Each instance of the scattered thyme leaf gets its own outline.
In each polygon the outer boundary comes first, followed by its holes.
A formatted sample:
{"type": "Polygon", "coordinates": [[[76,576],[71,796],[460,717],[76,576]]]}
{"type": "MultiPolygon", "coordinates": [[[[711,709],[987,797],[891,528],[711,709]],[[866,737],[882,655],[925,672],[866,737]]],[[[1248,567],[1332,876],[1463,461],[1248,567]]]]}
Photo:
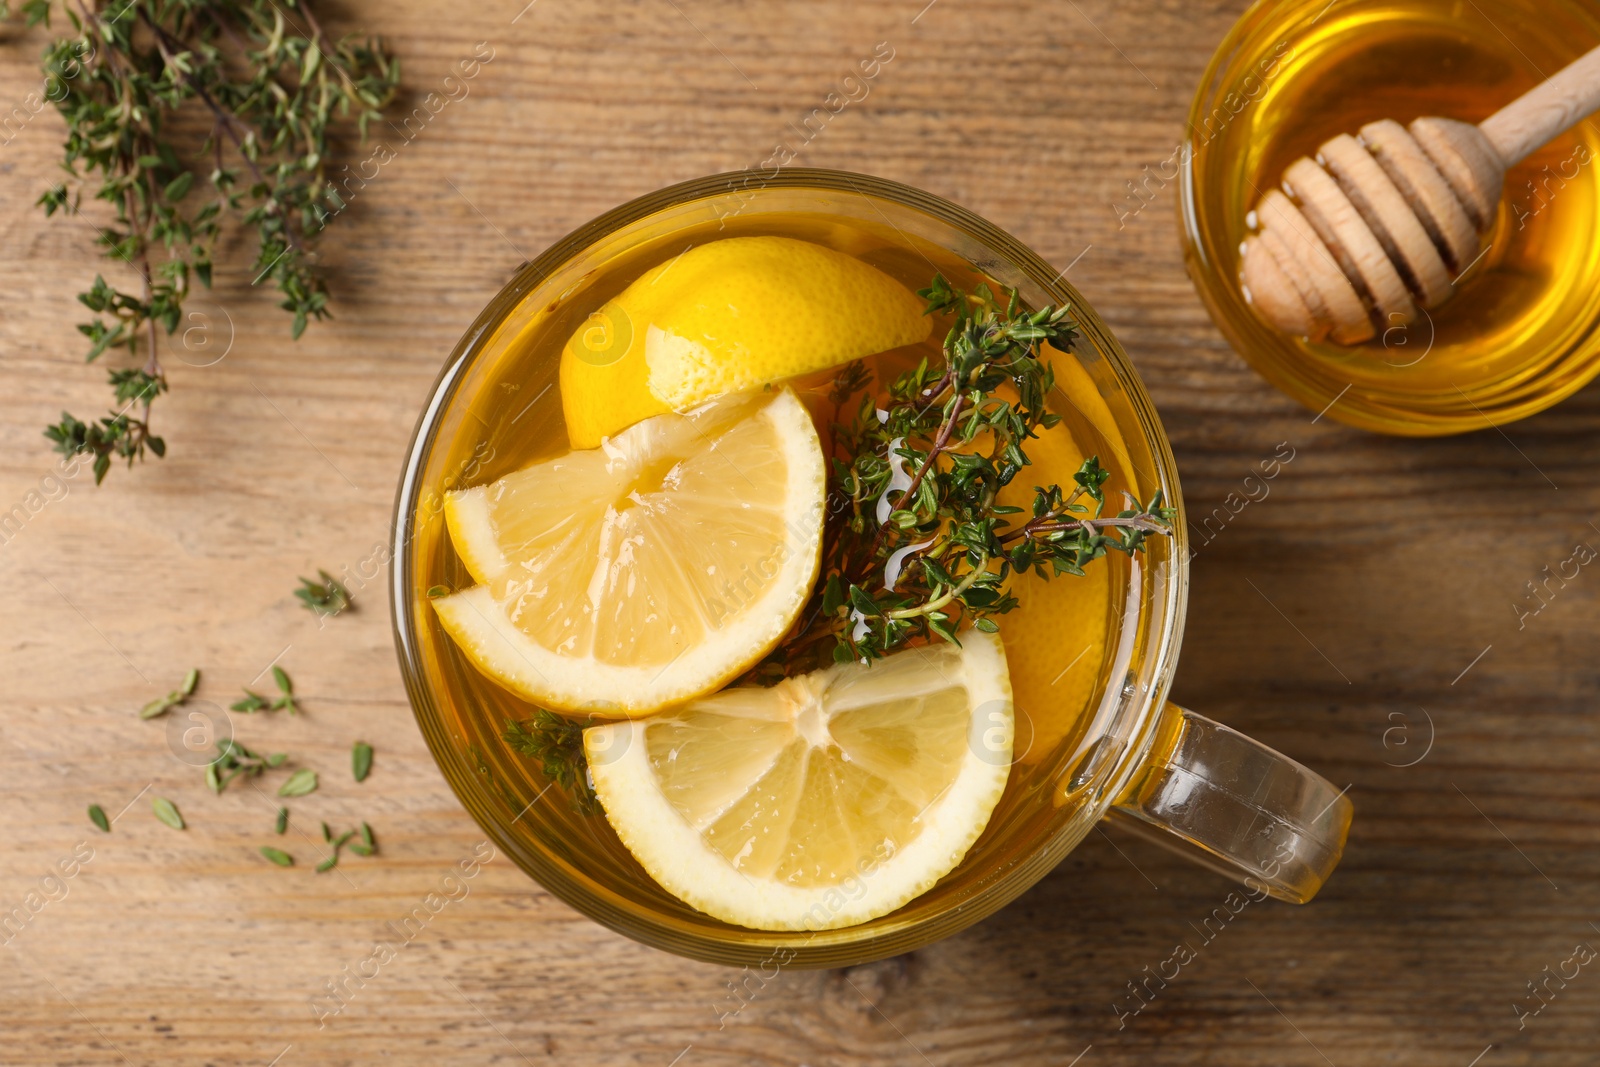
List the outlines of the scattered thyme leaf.
{"type": "Polygon", "coordinates": [[[275,833],[282,835],[286,832],[289,818],[289,812],[287,808],[283,807],[279,807],[275,821],[275,833]]]}
{"type": "Polygon", "coordinates": [[[352,608],[353,601],[346,587],[326,571],[319,569],[320,582],[301,577],[301,588],[295,590],[294,595],[302,602],[302,606],[320,617],[332,617],[352,608]]]}
{"type": "Polygon", "coordinates": [[[140,719],[149,719],[166,714],[174,704],[168,697],[161,697],[153,700],[142,707],[139,714],[140,719]]]}
{"type": "Polygon", "coordinates": [[[292,694],[283,694],[273,701],[270,706],[270,711],[285,710],[290,714],[294,715],[299,713],[300,709],[292,694]]]}
{"type": "Polygon", "coordinates": [[[264,757],[250,750],[238,742],[232,739],[216,743],[217,755],[207,767],[205,774],[207,785],[214,793],[221,794],[233,779],[241,775],[257,777],[272,769],[282,765],[287,760],[287,753],[277,753],[264,757]]]}
{"type": "Polygon", "coordinates": [[[322,861],[316,869],[320,873],[330,870],[337,865],[342,849],[348,844],[351,851],[363,856],[371,856],[376,848],[372,843],[370,828],[363,822],[359,832],[363,840],[350,845],[351,839],[357,836],[358,830],[348,830],[335,837],[327,824],[323,823],[324,838],[332,845],[332,853],[322,861]]]}
{"type": "Polygon", "coordinates": [[[364,742],[358,740],[352,747],[352,772],[354,780],[359,783],[364,781],[368,776],[372,767],[373,755],[373,748],[364,742]]]}
{"type": "Polygon", "coordinates": [[[274,864],[281,867],[289,867],[294,865],[294,858],[286,852],[277,848],[269,846],[261,846],[259,850],[262,855],[274,864]]]}
{"type": "Polygon", "coordinates": [[[171,828],[178,830],[186,830],[186,825],[176,805],[167,798],[158,796],[152,799],[152,806],[154,813],[159,820],[171,828]]]}
{"type": "Polygon", "coordinates": [[[164,715],[172,708],[183,704],[194,691],[199,679],[199,670],[192,668],[185,676],[179,687],[162,697],[154,699],[140,709],[140,718],[146,720],[164,715]]]}
{"type": "Polygon", "coordinates": [[[87,810],[90,820],[103,832],[110,833],[110,824],[102,807],[97,804],[90,804],[87,810]]]}
{"type": "Polygon", "coordinates": [[[583,731],[593,720],[581,722],[568,719],[544,709],[539,709],[534,717],[520,722],[508,719],[501,738],[519,753],[539,762],[542,772],[569,794],[574,811],[584,814],[596,814],[601,810],[589,781],[582,740],[583,731]]]}
{"type": "Polygon", "coordinates": [[[273,665],[271,670],[274,681],[280,692],[278,697],[270,701],[265,697],[247,687],[243,687],[244,697],[230,705],[231,710],[251,714],[264,710],[274,711],[286,710],[291,714],[297,714],[300,709],[294,698],[291,679],[281,667],[273,665]]]}
{"type": "Polygon", "coordinates": [[[247,713],[253,713],[269,707],[268,700],[248,688],[243,688],[246,696],[230,705],[231,710],[247,713]]]}
{"type": "Polygon", "coordinates": [[[317,773],[308,768],[303,768],[294,772],[278,789],[278,795],[282,797],[294,797],[307,795],[315,791],[318,785],[317,773]]]}

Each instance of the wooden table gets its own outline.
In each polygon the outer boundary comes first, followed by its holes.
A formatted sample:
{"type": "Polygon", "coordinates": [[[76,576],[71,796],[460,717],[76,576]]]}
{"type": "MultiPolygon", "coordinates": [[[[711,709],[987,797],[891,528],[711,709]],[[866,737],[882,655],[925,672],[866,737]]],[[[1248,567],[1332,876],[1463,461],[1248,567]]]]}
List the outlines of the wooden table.
{"type": "MultiPolygon", "coordinates": [[[[1180,265],[1171,186],[1118,228],[1125,183],[1172,153],[1204,61],[1244,5],[1093,1],[972,6],[959,0],[786,5],[689,0],[513,0],[485,5],[339,5],[329,21],[381,31],[403,58],[412,107],[483,40],[493,61],[389,163],[327,236],[337,318],[291,344],[286,321],[232,253],[211,299],[225,359],[205,368],[170,359],[173,392],[157,409],[171,456],[95,487],[79,476],[1,545],[0,911],[43,901],[0,954],[0,1062],[24,1064],[1063,1064],[1593,1064],[1600,964],[1585,966],[1520,1027],[1513,1005],[1536,1006],[1527,984],[1600,939],[1600,733],[1594,701],[1600,578],[1588,567],[1518,629],[1524,584],[1600,537],[1600,389],[1501,432],[1430,441],[1385,440],[1313,418],[1251,373],[1209,323],[1180,265]],[[521,261],[604,209],[669,182],[758,162],[880,41],[894,48],[868,98],[831,122],[800,161],[879,173],[963,202],[1064,265],[1123,340],[1164,414],[1193,513],[1213,509],[1284,441],[1296,454],[1271,489],[1199,552],[1177,697],[1348,783],[1359,814],[1342,867],[1313,906],[1252,905],[1122,1029],[1112,1003],[1222,901],[1227,883],[1114,832],[1095,836],[1022,900],[967,933],[909,956],[841,972],[785,973],[738,1015],[717,1024],[732,972],[642,948],[579,917],[498,856],[337,1014],[318,1023],[311,1001],[434,891],[482,837],[435,770],[402,696],[381,581],[356,590],[359,610],[322,628],[290,598],[297,574],[361,567],[385,537],[400,455],[440,361],[478,310],[521,261]],[[295,810],[376,827],[383,854],[313,875],[319,833],[303,820],[283,840],[304,858],[294,871],[265,864],[275,799],[246,786],[214,798],[135,710],[200,665],[203,699],[225,705],[276,661],[293,674],[306,715],[241,720],[240,739],[324,768],[322,789],[295,810]],[[371,779],[357,786],[343,769],[357,737],[378,750],[371,779]],[[150,796],[172,797],[190,822],[177,834],[150,815],[150,796]],[[69,880],[44,881],[76,849],[93,852],[69,880]],[[83,814],[91,801],[120,816],[106,837],[83,814]]],[[[105,401],[102,372],[83,367],[74,295],[93,275],[91,222],[47,220],[30,203],[55,174],[61,123],[46,111],[0,150],[5,391],[0,396],[0,503],[24,502],[54,463],[38,430],[65,406],[85,416],[105,401]]],[[[8,107],[35,86],[39,33],[1,44],[0,99],[8,107]]]]}

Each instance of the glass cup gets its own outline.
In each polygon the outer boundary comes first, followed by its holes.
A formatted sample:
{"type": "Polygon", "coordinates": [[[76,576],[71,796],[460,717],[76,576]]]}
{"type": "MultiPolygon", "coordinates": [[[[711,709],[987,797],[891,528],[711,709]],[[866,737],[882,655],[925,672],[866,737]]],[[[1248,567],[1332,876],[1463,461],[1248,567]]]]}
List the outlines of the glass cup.
{"type": "Polygon", "coordinates": [[[1348,799],[1321,777],[1243,735],[1168,702],[1186,608],[1189,553],[1173,456],[1149,398],[1116,340],[1078,292],[1041,258],[987,221],[928,193],[878,178],[828,170],[787,169],[775,174],[712,175],[649,194],[600,216],[524,266],[478,317],[447,361],[422,411],[397,492],[391,593],[397,653],[416,717],[435,759],[462,803],[501,850],[545,888],[594,920],[648,944],[693,958],[735,965],[844,966],[902,953],[958,931],[1006,905],[1047,873],[1106,817],[1272,897],[1303,904],[1314,896],[1340,858],[1352,812],[1348,799]],[[629,280],[614,276],[618,260],[665,262],[699,239],[773,231],[838,240],[841,225],[880,256],[952,256],[1036,306],[1070,304],[1081,329],[1071,357],[1054,352],[1058,382],[1071,381],[1115,486],[1135,487],[1147,500],[1157,488],[1180,511],[1171,536],[1152,538],[1145,553],[1122,563],[1099,692],[1050,758],[1012,766],[1010,783],[985,832],[954,872],[894,913],[843,930],[764,932],[722,923],[680,902],[648,878],[600,818],[543,798],[539,778],[494,735],[487,707],[512,708],[519,702],[474,673],[442,633],[426,598],[431,583],[455,572],[441,513],[442,491],[491,480],[533,458],[505,453],[505,427],[483,416],[491,401],[518,419],[536,419],[553,384],[562,340],[629,280]]]}
{"type": "Polygon", "coordinates": [[[1508,171],[1498,212],[1484,238],[1484,253],[1461,274],[1451,297],[1410,324],[1392,323],[1367,344],[1349,347],[1288,336],[1263,321],[1246,302],[1239,283],[1240,250],[1253,208],[1296,158],[1314,156],[1327,139],[1385,117],[1405,124],[1423,115],[1477,123],[1600,43],[1600,10],[1579,0],[1399,0],[1257,0],[1230,30],[1201,78],[1182,145],[1156,170],[1157,188],[1176,177],[1186,267],[1211,317],[1232,345],[1263,377],[1311,410],[1362,429],[1407,436],[1443,435],[1481,429],[1527,417],[1568,397],[1600,374],[1600,203],[1600,127],[1583,121],[1508,171]]]}

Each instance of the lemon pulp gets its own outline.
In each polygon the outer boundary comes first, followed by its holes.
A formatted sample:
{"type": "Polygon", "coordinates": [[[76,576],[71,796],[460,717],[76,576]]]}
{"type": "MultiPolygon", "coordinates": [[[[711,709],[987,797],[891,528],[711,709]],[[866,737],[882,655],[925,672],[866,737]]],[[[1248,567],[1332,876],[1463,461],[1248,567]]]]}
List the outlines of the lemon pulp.
{"type": "Polygon", "coordinates": [[[445,628],[478,669],[534,703],[565,711],[644,714],[724,685],[766,653],[790,626],[809,595],[819,563],[825,477],[820,442],[804,407],[787,388],[772,396],[726,398],[688,415],[666,414],[639,423],[597,450],[576,451],[523,469],[493,483],[447,495],[445,511],[452,542],[479,585],[432,602],[445,628]]]}
{"type": "Polygon", "coordinates": [[[998,638],[972,630],[961,641],[901,651],[869,665],[850,662],[763,688],[731,688],[653,717],[589,728],[584,745],[596,793],[621,840],[659,884],[693,906],[724,921],[758,929],[817,930],[856,924],[892,911],[926,890],[956,866],[982,831],[1005,787],[1011,758],[1014,719],[1004,651],[998,638]]]}

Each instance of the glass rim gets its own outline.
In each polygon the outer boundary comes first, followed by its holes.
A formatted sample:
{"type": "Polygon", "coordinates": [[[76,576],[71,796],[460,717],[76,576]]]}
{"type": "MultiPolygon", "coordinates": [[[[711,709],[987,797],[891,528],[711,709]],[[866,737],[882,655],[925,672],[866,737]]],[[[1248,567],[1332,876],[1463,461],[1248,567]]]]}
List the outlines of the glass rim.
{"type": "MultiPolygon", "coordinates": [[[[788,965],[799,967],[847,966],[902,953],[951,935],[994,913],[1038,882],[1086,836],[1149,758],[1177,662],[1187,607],[1189,550],[1175,458],[1150,396],[1119,343],[1083,296],[1034,251],[987,220],[944,198],[886,178],[825,168],[785,168],[775,175],[761,174],[755,188],[851,192],[919,210],[963,232],[1043,289],[1058,306],[1067,302],[1124,391],[1154,465],[1156,481],[1178,513],[1173,529],[1167,580],[1158,586],[1160,629],[1148,634],[1149,684],[1140,697],[1140,725],[1119,758],[1103,771],[1103,784],[1085,803],[1093,817],[1070,821],[1031,844],[1025,856],[956,909],[895,930],[851,938],[852,927],[819,932],[788,965]]],[[[606,237],[661,210],[725,195],[751,183],[751,171],[718,173],[670,185],[614,207],[562,237],[516,272],[475,318],[443,364],[419,412],[397,488],[391,526],[390,606],[392,631],[408,701],[433,758],[454,795],[490,840],[536,883],[589,918],[631,938],[683,956],[723,964],[758,964],[792,944],[793,932],[740,930],[741,939],[715,942],[640,923],[629,910],[597,894],[553,860],[529,866],[507,842],[508,834],[466,783],[474,781],[464,755],[450,742],[423,669],[419,636],[414,627],[418,593],[413,580],[415,520],[422,478],[459,385],[510,314],[557,269],[606,237]]]]}

